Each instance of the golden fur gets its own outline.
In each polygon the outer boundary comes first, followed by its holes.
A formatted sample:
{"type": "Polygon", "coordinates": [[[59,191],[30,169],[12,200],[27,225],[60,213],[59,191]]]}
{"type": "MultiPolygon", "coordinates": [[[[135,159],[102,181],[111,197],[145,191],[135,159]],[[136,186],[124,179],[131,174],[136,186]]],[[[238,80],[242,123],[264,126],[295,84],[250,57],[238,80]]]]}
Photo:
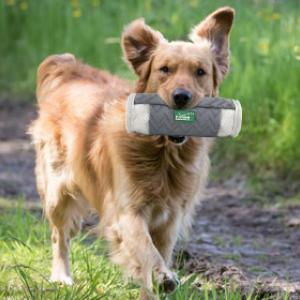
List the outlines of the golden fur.
{"type": "Polygon", "coordinates": [[[133,22],[123,31],[122,44],[125,58],[139,77],[136,86],[133,90],[128,83],[110,74],[80,63],[70,54],[49,56],[39,67],[37,78],[37,92],[39,115],[32,125],[30,130],[36,149],[36,165],[37,187],[52,229],[53,259],[51,280],[72,284],[68,260],[69,238],[80,229],[80,221],[89,206],[95,208],[100,216],[101,233],[110,242],[112,260],[125,267],[129,275],[141,281],[144,290],[142,298],[152,289],[152,275],[168,291],[174,290],[174,275],[170,270],[173,249],[179,235],[186,232],[192,221],[193,212],[207,179],[209,167],[209,140],[204,138],[190,138],[181,144],[175,144],[166,137],[152,137],[126,133],[125,124],[125,103],[129,92],[157,92],[164,98],[168,105],[173,106],[172,93],[175,88],[184,88],[192,93],[193,97],[189,107],[197,104],[203,96],[217,95],[219,84],[228,70],[228,38],[233,19],[234,11],[227,7],[218,10],[209,16],[193,30],[191,38],[194,42],[167,42],[159,32],[153,30],[140,19],[133,22]],[[196,74],[198,67],[206,71],[202,77],[196,74]],[[163,65],[168,67],[167,72],[162,71],[163,65]]]}

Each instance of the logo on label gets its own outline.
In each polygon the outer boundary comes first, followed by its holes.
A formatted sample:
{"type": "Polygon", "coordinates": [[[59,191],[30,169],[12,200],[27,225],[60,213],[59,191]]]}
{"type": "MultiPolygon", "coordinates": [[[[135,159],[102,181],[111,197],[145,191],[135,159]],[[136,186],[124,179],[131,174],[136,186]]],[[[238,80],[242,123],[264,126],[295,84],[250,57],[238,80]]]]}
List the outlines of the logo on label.
{"type": "Polygon", "coordinates": [[[180,122],[186,122],[190,123],[195,122],[196,118],[196,116],[195,111],[187,110],[175,110],[174,113],[174,120],[180,122]]]}

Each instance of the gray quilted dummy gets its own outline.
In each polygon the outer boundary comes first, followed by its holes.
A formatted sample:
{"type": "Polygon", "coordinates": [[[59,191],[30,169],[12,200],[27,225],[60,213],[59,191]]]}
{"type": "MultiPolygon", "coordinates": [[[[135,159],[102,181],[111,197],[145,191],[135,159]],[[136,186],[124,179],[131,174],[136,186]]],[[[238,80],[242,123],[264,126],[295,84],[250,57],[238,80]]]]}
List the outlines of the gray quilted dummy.
{"type": "Polygon", "coordinates": [[[172,109],[160,98],[158,94],[143,93],[139,94],[132,94],[128,97],[127,104],[127,132],[138,133],[149,135],[184,136],[215,137],[236,136],[240,133],[242,119],[242,109],[239,101],[235,100],[228,100],[221,98],[204,98],[197,106],[190,109],[172,109]]]}

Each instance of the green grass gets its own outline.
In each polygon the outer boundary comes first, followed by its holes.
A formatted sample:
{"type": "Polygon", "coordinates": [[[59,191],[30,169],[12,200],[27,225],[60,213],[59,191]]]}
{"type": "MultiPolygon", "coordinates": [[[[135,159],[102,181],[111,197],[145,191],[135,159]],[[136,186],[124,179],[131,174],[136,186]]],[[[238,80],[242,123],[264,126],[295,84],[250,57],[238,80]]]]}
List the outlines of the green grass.
{"type": "Polygon", "coordinates": [[[95,66],[107,69],[129,78],[133,78],[121,58],[119,39],[123,26],[133,19],[143,16],[150,25],[163,32],[168,39],[185,38],[191,27],[196,24],[208,13],[223,5],[232,5],[237,11],[235,24],[232,34],[232,71],[224,83],[221,92],[222,96],[239,99],[242,103],[244,120],[242,132],[236,140],[227,139],[221,140],[216,148],[216,160],[233,163],[239,160],[247,163],[254,173],[260,172],[266,174],[273,173],[298,178],[300,171],[300,164],[295,162],[300,160],[300,103],[299,81],[300,77],[300,32],[299,1],[289,0],[283,1],[197,0],[181,1],[137,0],[117,1],[95,0],[45,0],[41,1],[31,0],[3,0],[0,4],[0,92],[26,95],[34,92],[34,85],[36,68],[43,58],[52,53],[72,52],[85,61],[95,66]]]}
{"type": "MultiPolygon", "coordinates": [[[[22,201],[16,201],[0,199],[0,288],[0,299],[45,299],[50,300],[57,299],[107,299],[126,300],[138,298],[139,292],[137,285],[124,280],[120,269],[108,261],[107,250],[104,242],[90,237],[85,233],[72,240],[71,253],[71,264],[74,281],[72,288],[48,282],[50,272],[51,256],[50,235],[47,223],[42,218],[41,210],[34,206],[29,210],[22,201]]],[[[242,298],[238,291],[227,288],[221,292],[217,292],[212,283],[203,282],[201,290],[194,287],[194,283],[199,281],[197,274],[187,277],[181,276],[182,286],[168,299],[173,300],[241,300],[242,298]]],[[[164,295],[157,293],[159,299],[166,299],[164,295]]],[[[246,300],[257,299],[250,295],[246,300]]]]}
{"type": "Polygon", "coordinates": [[[57,284],[49,283],[48,278],[50,273],[51,255],[51,250],[50,235],[47,223],[41,219],[41,214],[34,214],[24,208],[23,203],[17,203],[17,207],[4,210],[0,217],[0,299],[12,297],[14,299],[132,299],[136,299],[138,294],[138,290],[136,286],[131,283],[126,283],[122,279],[122,274],[118,268],[109,263],[106,253],[106,250],[103,242],[99,240],[91,241],[92,240],[83,234],[79,236],[72,241],[71,261],[75,283],[73,287],[64,287],[57,284]]]}

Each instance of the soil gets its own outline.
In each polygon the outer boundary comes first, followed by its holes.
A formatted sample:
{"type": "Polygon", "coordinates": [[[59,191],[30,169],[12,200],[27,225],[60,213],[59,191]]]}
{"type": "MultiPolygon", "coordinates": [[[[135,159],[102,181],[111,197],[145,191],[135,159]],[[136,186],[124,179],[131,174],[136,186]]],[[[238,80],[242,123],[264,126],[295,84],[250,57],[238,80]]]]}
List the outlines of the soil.
{"type": "MultiPolygon", "coordinates": [[[[197,272],[200,276],[195,288],[201,289],[201,281],[206,280],[212,280],[221,290],[227,284],[233,285],[246,295],[250,291],[255,291],[259,299],[283,299],[285,294],[289,292],[289,299],[300,299],[300,204],[282,206],[274,205],[263,206],[256,201],[252,201],[251,194],[245,190],[244,181],[232,178],[225,183],[210,183],[208,187],[201,206],[197,209],[196,217],[189,243],[185,244],[185,249],[177,265],[187,273],[197,272]]],[[[38,196],[35,188],[34,165],[34,153],[33,148],[26,133],[28,125],[36,115],[35,107],[29,102],[13,102],[9,99],[1,98],[0,103],[0,197],[13,198],[22,195],[29,201],[38,201],[38,196]]]]}

